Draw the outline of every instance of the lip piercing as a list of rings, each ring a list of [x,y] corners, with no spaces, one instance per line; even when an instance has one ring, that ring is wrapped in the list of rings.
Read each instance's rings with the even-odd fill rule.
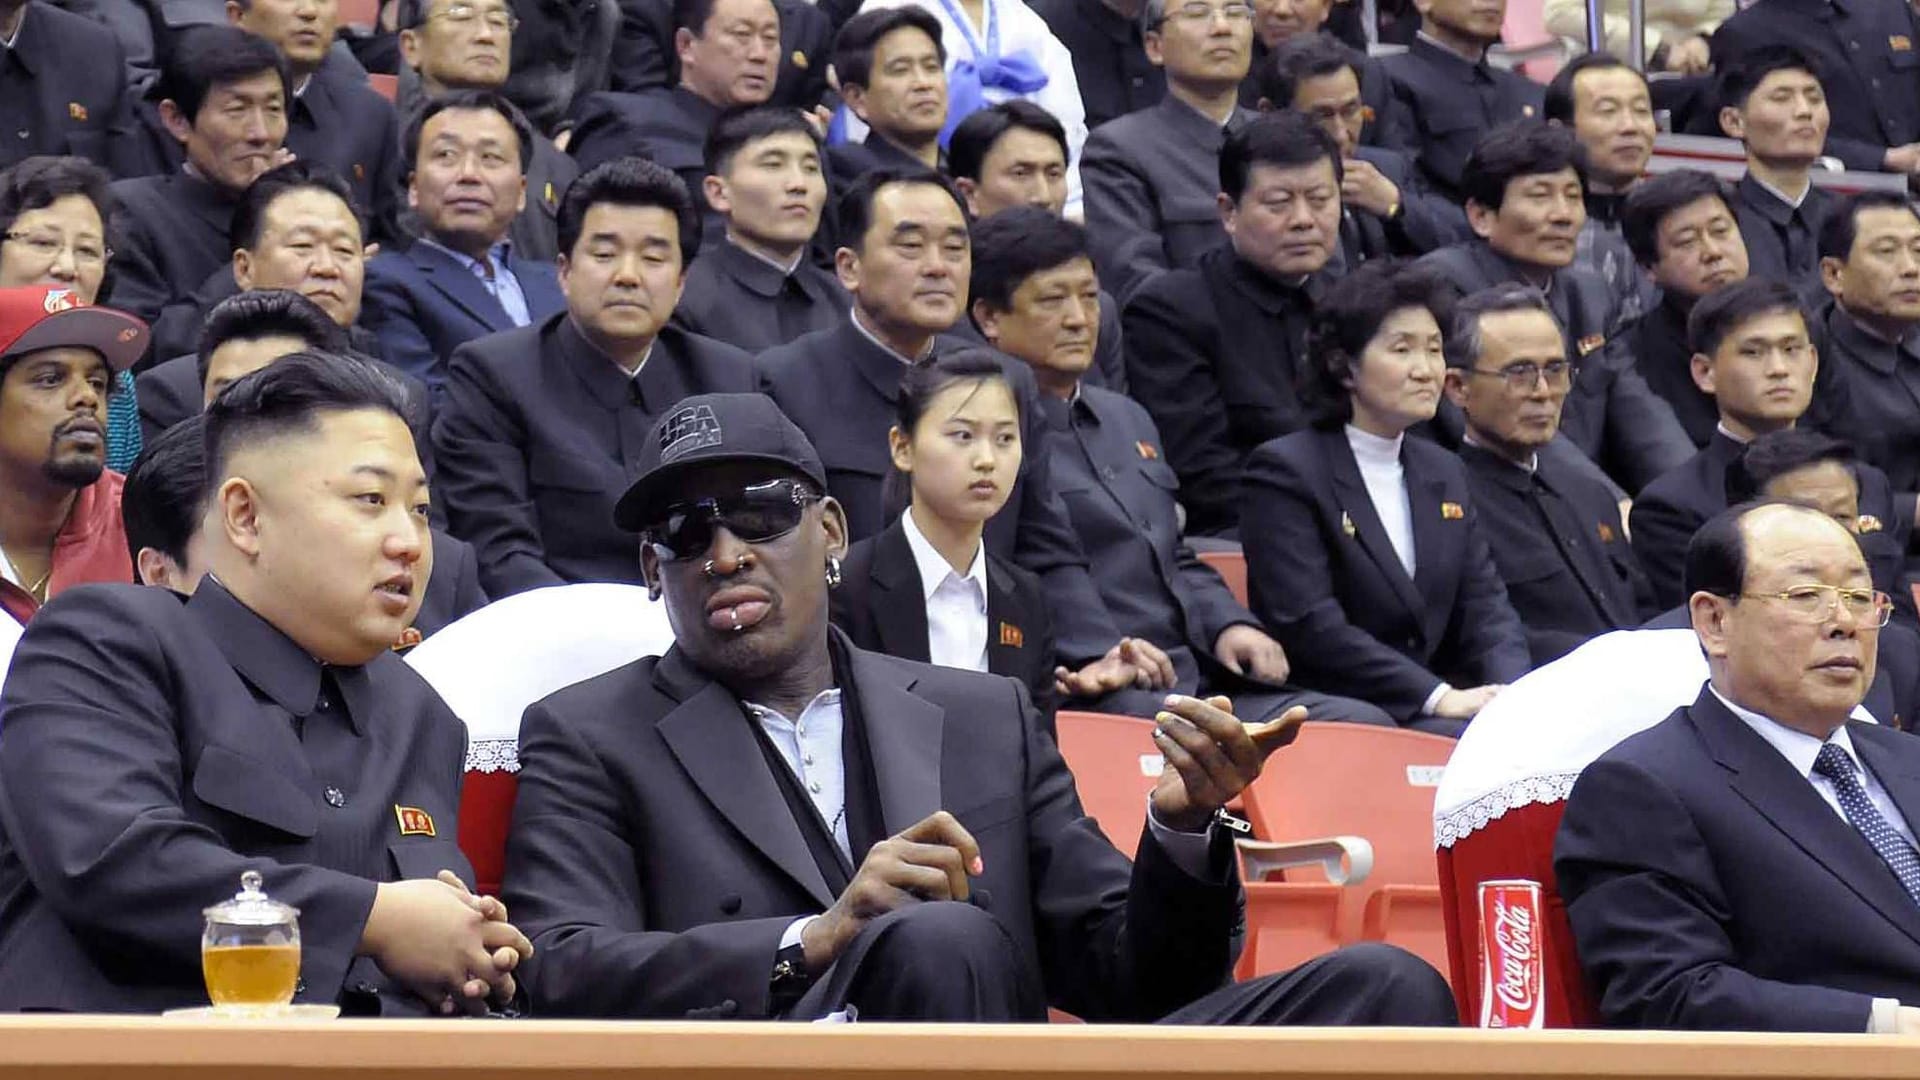
[[[732,628],[736,633],[745,629],[741,624],[739,619],[737,606],[729,609],[733,623]]]

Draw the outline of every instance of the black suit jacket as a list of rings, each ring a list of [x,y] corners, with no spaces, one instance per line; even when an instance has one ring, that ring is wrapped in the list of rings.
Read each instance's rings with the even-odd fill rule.
[[[783,274],[775,266],[744,250],[722,235],[708,242],[687,272],[684,287],[672,321],[688,330],[757,354],[812,332],[839,326],[848,320],[853,301],[832,273],[803,258],[791,274]]]
[[[1910,333],[1898,345],[1869,335],[1851,316],[1834,304],[1827,316],[1822,367],[1833,369],[1843,387],[1831,432],[1855,442],[1864,458],[1884,470],[1895,491],[1907,497],[1920,489],[1920,333]],[[1911,512],[1911,500],[1902,498],[1902,505]]]
[[[521,728],[519,787],[508,844],[504,897],[537,950],[521,977],[541,1015],[681,1018],[692,1014],[768,1018],[770,975],[781,935],[796,918],[826,910],[834,898],[756,742],[740,700],[673,649],[566,689],[530,707]],[[1131,866],[1083,812],[1069,772],[1030,701],[1014,681],[849,649],[842,691],[856,695],[866,726],[885,832],[895,834],[941,808],[949,809],[979,842],[985,869],[972,888],[1044,981],[1050,1003],[1089,1019],[1154,1018],[1224,983],[1241,899],[1230,861],[1217,881],[1203,881],[1178,870],[1148,831]]]
[[[1633,322],[1624,332],[1637,371],[1652,391],[1667,403],[1690,440],[1697,448],[1706,446],[1718,424],[1718,409],[1713,397],[1698,388],[1691,376],[1692,352],[1687,343],[1687,312],[1672,295],[1663,295],[1661,301]],[[1822,364],[1823,373],[1829,365]]]
[[[1448,198],[1431,190],[1409,154],[1391,148],[1361,145],[1353,156],[1372,165],[1400,190],[1400,211],[1390,220],[1350,206],[1343,208],[1341,228],[1342,254],[1348,269],[1367,259],[1394,256],[1419,256],[1473,237],[1462,208]]]
[[[1518,73],[1496,70],[1483,60],[1475,65],[1422,37],[1418,37],[1403,54],[1380,59],[1388,78],[1387,109],[1379,131],[1382,144],[1405,152],[1419,164],[1432,188],[1450,198],[1461,199],[1460,183],[1467,157],[1483,135],[1502,124],[1539,115],[1544,91]]]
[[[1799,208],[1792,207],[1758,185],[1750,175],[1744,175],[1733,188],[1732,207],[1749,256],[1750,276],[1779,281],[1792,287],[1810,307],[1826,298],[1818,268],[1818,236],[1827,215],[1834,208],[1835,198],[1817,186],[1810,186]]]
[[[405,236],[398,221],[404,203],[400,129],[393,104],[369,87],[359,74],[341,71],[338,65],[327,65],[311,77],[305,88],[288,103],[286,146],[300,158],[329,166],[352,190],[356,204],[368,218],[368,242],[395,243]]]
[[[361,323],[379,338],[384,360],[425,384],[434,395],[443,393],[446,364],[454,350],[472,340],[516,328],[503,307],[472,272],[441,247],[418,241],[403,251],[382,251],[366,265]],[[566,309],[553,265],[509,254],[506,264],[520,285],[531,322],[537,324]]]
[[[1305,359],[1313,302],[1323,283],[1315,277],[1299,288],[1282,286],[1223,246],[1204,256],[1195,268],[1169,272],[1148,283],[1127,305],[1123,317],[1131,395],[1145,405],[1166,442],[1168,461],[1179,476],[1190,532],[1229,535],[1238,525],[1242,503],[1240,477],[1246,455],[1266,441],[1302,428],[1306,420],[1295,388]]]
[[[148,356],[164,358],[196,348],[202,315],[193,295],[217,272],[230,264],[232,252],[229,236],[236,198],[211,184],[178,170],[169,174],[117,181],[111,189],[119,207],[113,221],[112,304],[149,322],[153,344]]]
[[[1920,55],[1914,52],[1915,20],[1909,7],[1858,0],[1768,0],[1732,14],[1711,36],[1712,61],[1718,67],[1763,45],[1791,44],[1814,60],[1831,112],[1826,151],[1854,170],[1881,171],[1886,148],[1920,140]]]
[[[1630,495],[1687,459],[1694,446],[1664,400],[1654,394],[1635,367],[1627,335],[1618,334],[1616,297],[1597,274],[1581,266],[1570,266],[1555,272],[1546,298],[1566,337],[1568,357],[1579,365],[1574,383],[1562,407],[1561,429],[1566,436]],[[1521,271],[1480,239],[1432,253],[1420,265],[1437,269],[1467,294],[1498,284],[1525,281]]]
[[[1372,702],[1403,721],[1417,716],[1427,698],[1443,680],[1460,687],[1513,681],[1530,667],[1525,634],[1498,574],[1461,462],[1446,450],[1418,438],[1404,439],[1401,454],[1414,531],[1416,571],[1409,578],[1376,513],[1343,430],[1308,429],[1265,444],[1251,455],[1246,468],[1242,535],[1247,557],[1251,607],[1289,653],[1298,685]]]
[[[831,618],[856,647],[926,664],[930,657],[929,631],[923,582],[903,527],[898,519],[881,532],[852,545],[843,563],[843,584],[831,594]],[[1038,577],[990,553],[986,553],[988,673],[1013,678],[1025,685],[1050,735],[1053,730],[1055,656],[1046,599]]]
[[[1696,703],[1622,742],[1585,769],[1568,799],[1555,846],[1555,870],[1582,963],[1606,1023],[1625,1027],[1865,1032],[1874,996],[1920,1004],[1920,910],[1869,844],[1774,748],[1704,689]],[[1845,726],[1860,760],[1878,778],[1909,823],[1920,822],[1920,744],[1906,734],[1873,724],[1851,721]]]
[[[1644,617],[1638,597],[1647,588],[1622,524],[1617,503],[1606,486],[1567,468],[1551,456],[1540,457],[1533,472],[1526,471],[1478,446],[1466,445],[1460,451],[1472,495],[1511,604],[1524,625],[1533,665],[1546,664],[1600,633],[1637,626]]]
[[[678,85],[680,75],[675,47],[672,4],[667,0],[618,0],[619,30],[612,47],[611,91],[635,93]],[[827,90],[826,72],[829,67],[835,24],[826,12],[803,0],[774,0],[781,30],[780,59],[775,87],[768,103],[806,109],[820,104]]]
[[[369,1010],[425,1011],[356,951],[378,882],[430,877],[447,868],[471,882],[471,868],[455,842],[465,728],[427,684],[395,656],[385,653],[361,668],[325,668],[339,690],[329,701],[320,664],[209,577],[190,600],[162,588],[93,584],[65,592],[39,612],[15,653],[1,701],[7,721],[0,747],[0,1009],[148,1012],[206,1002],[200,955],[204,907],[235,894],[243,870],[261,871],[270,896],[300,908],[301,985],[295,999]],[[401,835],[396,806],[423,810],[435,835]]]
[[[583,173],[608,160],[636,154],[674,171],[686,185],[696,205],[702,210],[703,236],[717,238],[724,235],[724,222],[706,206],[703,184],[705,174],[704,145],[709,132],[722,110],[684,87],[660,87],[636,93],[601,91],[577,99],[572,109],[576,124],[568,150]]]
[[[122,48],[112,31],[85,17],[37,0],[28,1],[8,56],[0,63],[0,148],[0,171],[34,155],[69,155],[87,158],[117,176],[138,175],[142,155],[135,153],[126,64]]]
[[[583,337],[565,311],[541,324],[480,338],[456,350],[449,365],[446,399],[433,424],[439,491],[447,507],[452,532],[473,544],[480,558],[482,586],[495,599],[545,585],[584,581],[639,583],[639,539],[613,524],[613,505],[638,475],[642,445],[655,421],[683,398],[700,393],[754,391],[751,359],[737,349],[670,327],[662,330],[638,376],[630,376]]]
[[[816,332],[762,354],[755,362],[761,387],[812,441],[826,469],[829,488],[847,514],[852,540],[878,534],[885,522],[881,487],[892,466],[887,446],[905,363],[849,321],[838,328]],[[987,524],[987,550],[1042,576],[1055,614],[1056,650],[1071,663],[1099,658],[1120,639],[1088,575],[1086,558],[1052,487],[1052,473],[1031,368],[1008,357],[1001,362],[1021,407],[1023,458],[1019,475],[1006,507]]]
[[[1163,68],[1148,61],[1144,49],[1144,30],[1141,19],[1124,17],[1100,0],[1036,0],[1028,5],[1041,17],[1071,55],[1075,78],[1084,104],[1086,125],[1090,131],[1116,118],[1159,103],[1167,93]]]

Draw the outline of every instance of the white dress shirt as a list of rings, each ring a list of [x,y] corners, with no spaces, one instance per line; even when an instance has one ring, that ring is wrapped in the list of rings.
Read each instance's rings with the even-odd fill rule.
[[[1345,432],[1370,499],[1399,560],[1409,577],[1415,574],[1416,557],[1411,508],[1400,457],[1404,435],[1387,440],[1347,424]]]
[[[984,543],[977,545],[969,568],[964,575],[957,573],[918,528],[913,509],[902,515],[903,528],[919,574],[925,603],[930,661],[934,664],[983,672],[987,671],[988,624]]]
[[[1843,821],[1847,820],[1832,781],[1813,770],[1816,759],[1824,743],[1810,734],[1794,729],[1737,705],[1710,686],[1716,698],[1785,758],[1800,775],[1808,780],[1816,792]],[[1880,782],[1859,760],[1845,726],[1835,730],[1828,740],[1845,752],[1854,774],[1874,808],[1909,845],[1915,845],[1915,836],[1909,823]]]

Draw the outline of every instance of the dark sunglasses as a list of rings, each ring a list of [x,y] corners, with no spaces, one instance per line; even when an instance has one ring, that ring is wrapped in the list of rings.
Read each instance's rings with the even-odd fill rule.
[[[642,531],[646,539],[664,560],[685,560],[704,554],[711,546],[716,528],[723,526],[736,538],[750,544],[770,541],[790,533],[800,525],[807,507],[821,498],[799,481],[783,479],[748,486],[739,493],[671,505],[658,523]]]

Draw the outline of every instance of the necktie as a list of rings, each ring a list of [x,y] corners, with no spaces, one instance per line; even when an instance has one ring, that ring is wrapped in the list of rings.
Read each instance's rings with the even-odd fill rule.
[[[1820,748],[1813,770],[1832,782],[1846,818],[1868,841],[1896,876],[1911,897],[1920,903],[1920,856],[1877,811],[1856,778],[1851,761],[1846,752],[1835,744],[1827,743]]]

